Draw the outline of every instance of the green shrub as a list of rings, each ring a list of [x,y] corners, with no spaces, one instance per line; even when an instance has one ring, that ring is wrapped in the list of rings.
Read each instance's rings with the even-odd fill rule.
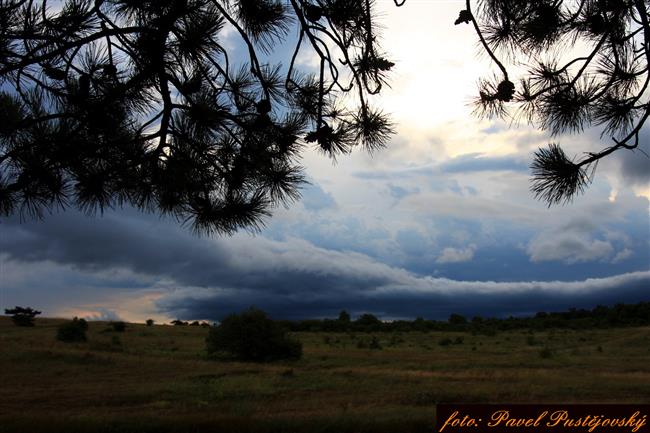
[[[265,362],[284,359],[299,359],[302,355],[302,343],[288,337],[284,328],[269,318],[263,311],[252,308],[244,312],[230,315],[221,321],[218,326],[210,328],[206,343],[207,352],[211,355],[221,353],[225,353],[236,359],[248,361]]]
[[[86,320],[75,317],[72,321],[66,322],[59,326],[57,333],[57,340],[65,342],[81,342],[86,341],[86,333],[88,326]]]
[[[114,332],[124,332],[126,328],[126,323],[122,321],[119,321],[115,322],[111,322],[111,326]]]
[[[448,346],[454,343],[453,342],[450,338],[445,338],[443,339],[442,339],[437,343],[441,346]]]

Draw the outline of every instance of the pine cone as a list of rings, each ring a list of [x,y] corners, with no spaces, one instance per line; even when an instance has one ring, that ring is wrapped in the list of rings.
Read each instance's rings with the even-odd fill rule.
[[[473,18],[471,12],[467,10],[461,10],[458,18],[455,22],[455,25],[462,24],[460,23],[464,23],[466,24],[471,22]]]

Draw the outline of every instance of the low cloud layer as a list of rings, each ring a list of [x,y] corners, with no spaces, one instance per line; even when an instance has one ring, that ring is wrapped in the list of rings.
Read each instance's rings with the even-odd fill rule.
[[[323,248],[301,239],[272,240],[262,236],[238,235],[232,238],[207,239],[194,237],[174,223],[132,212],[126,216],[111,212],[100,219],[90,219],[75,212],[51,216],[46,223],[17,224],[13,219],[7,222],[12,229],[0,240],[5,262],[26,273],[44,263],[51,263],[49,273],[56,273],[56,267],[99,281],[110,275],[122,279],[121,296],[141,296],[140,292],[154,288],[160,292],[155,301],[156,308],[168,317],[195,318],[218,320],[227,314],[254,305],[264,309],[276,318],[334,317],[341,308],[356,314],[371,312],[386,318],[414,317],[445,318],[452,312],[498,316],[531,313],[540,309],[553,310],[615,302],[635,302],[649,298],[650,270],[572,282],[544,281],[510,282],[480,281],[461,281],[413,273],[403,268],[383,263],[365,254]],[[445,248],[438,260],[453,263],[461,263],[471,259],[476,249],[475,244],[463,248]],[[97,293],[109,294],[112,288],[108,286],[103,290],[100,283],[92,289]],[[21,284],[19,275],[6,283],[16,287]]]
[[[161,299],[158,305],[170,314],[188,318],[200,317],[217,320],[232,312],[255,306],[268,311],[272,317],[294,319],[321,317],[335,318],[341,309],[345,309],[355,316],[369,312],[386,319],[423,317],[444,320],[453,312],[471,316],[477,315],[490,316],[528,315],[540,311],[556,311],[571,308],[590,308],[597,305],[647,300],[647,289],[650,282],[650,272],[641,272],[600,279],[593,279],[577,282],[517,282],[513,283],[456,281],[436,278],[418,278],[410,276],[385,281],[386,286],[370,290],[352,290],[335,293],[311,293],[306,295],[298,290],[279,294],[271,290],[221,289],[188,288]]]

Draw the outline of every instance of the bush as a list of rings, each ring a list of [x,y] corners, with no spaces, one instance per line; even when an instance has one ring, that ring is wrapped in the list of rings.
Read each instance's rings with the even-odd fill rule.
[[[147,319],[146,322],[146,326],[150,326],[149,327],[154,325],[154,320],[152,319]]]
[[[12,315],[12,320],[16,326],[33,327],[34,325],[34,320],[36,315],[40,315],[41,311],[34,310],[30,307],[21,307],[17,306],[12,309],[5,309],[5,314]]]
[[[86,320],[75,317],[72,321],[67,322],[59,326],[57,333],[57,340],[65,342],[77,342],[86,341],[86,333],[88,326]]]
[[[289,338],[284,328],[269,318],[263,311],[252,308],[244,312],[227,316],[218,326],[210,328],[206,342],[207,354],[226,353],[236,359],[248,361],[265,362],[283,359],[299,359],[302,355],[302,344],[298,341]]]
[[[376,336],[372,336],[371,340],[368,346],[370,350],[371,349],[376,350],[381,350],[382,348],[381,344],[380,344],[379,340]]]
[[[453,342],[450,338],[445,338],[443,339],[442,339],[437,343],[441,346],[448,346],[454,343]]]
[[[125,332],[126,327],[126,323],[122,321],[118,321],[116,322],[111,322],[111,324],[113,331],[118,332]]]

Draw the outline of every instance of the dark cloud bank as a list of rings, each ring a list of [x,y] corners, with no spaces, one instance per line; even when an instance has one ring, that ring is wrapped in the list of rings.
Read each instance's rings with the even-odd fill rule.
[[[552,281],[528,282],[457,281],[420,275],[381,263],[365,255],[353,252],[327,250],[300,239],[276,241],[260,236],[238,235],[232,238],[197,238],[174,222],[124,209],[121,213],[109,212],[101,218],[89,218],[74,212],[53,215],[44,221],[21,224],[15,219],[3,221],[0,250],[6,260],[13,261],[38,272],[38,264],[47,261],[90,275],[110,269],[123,269],[142,276],[142,281],[165,281],[165,288],[174,287],[157,302],[161,312],[184,319],[200,318],[216,320],[227,314],[253,305],[266,310],[274,317],[294,319],[318,317],[335,317],[342,308],[356,314],[371,312],[385,318],[412,318],[418,316],[442,320],[452,312],[470,315],[497,316],[530,314],[539,311],[563,310],[572,307],[592,307],[596,305],[650,300],[650,270],[576,282],[556,282]],[[134,283],[134,292],[142,288]]]

